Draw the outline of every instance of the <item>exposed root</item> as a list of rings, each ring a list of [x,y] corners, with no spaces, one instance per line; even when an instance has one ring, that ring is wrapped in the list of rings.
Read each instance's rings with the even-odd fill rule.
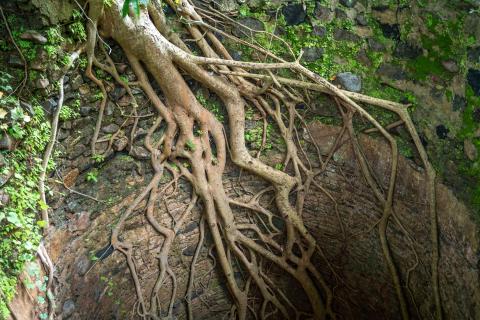
[[[88,58],[87,76],[98,85],[103,94],[96,126],[92,141],[92,154],[95,154],[104,109],[108,98],[105,86],[92,72],[93,65],[111,74],[116,81],[125,88],[132,99],[134,124],[130,139],[132,144],[138,119],[135,100],[128,85],[121,80],[112,61],[105,52],[107,66],[94,58],[97,23],[105,35],[114,39],[122,48],[137,78],[137,83],[151,102],[157,115],[144,140],[145,147],[150,153],[155,176],[122,214],[112,232],[111,246],[125,255],[137,295],[135,311],[142,319],[160,319],[166,315],[171,318],[177,288],[176,277],[169,265],[168,258],[177,233],[197,203],[201,203],[200,237],[191,266],[188,287],[185,297],[189,319],[193,318],[191,302],[195,281],[195,265],[203,245],[204,233],[209,231],[217,256],[209,255],[222,270],[233,303],[229,315],[231,319],[261,318],[336,319],[333,308],[334,292],[312,261],[318,252],[325,259],[321,247],[303,224],[302,212],[306,196],[312,185],[324,192],[334,205],[336,217],[344,240],[348,237],[335,199],[316,179],[325,170],[334,153],[345,142],[344,135],[349,135],[358,161],[369,186],[382,207],[382,215],[377,224],[382,252],[391,275],[403,320],[409,318],[409,310],[400,276],[389,248],[386,232],[391,216],[408,237],[413,250],[413,241],[394,214],[393,207],[398,151],[394,137],[382,126],[359,103],[371,104],[395,112],[402,121],[391,125],[406,125],[425,166],[432,227],[433,258],[432,267],[432,285],[435,298],[437,318],[441,318],[441,303],[438,291],[438,247],[434,191],[434,173],[404,105],[341,90],[299,64],[301,54],[292,62],[287,62],[257,45],[251,45],[275,63],[234,61],[213,32],[218,32],[242,43],[247,41],[237,39],[209,25],[203,20],[235,23],[232,19],[212,9],[196,8],[186,0],[167,2],[186,23],[185,27],[204,56],[193,55],[181,38],[169,28],[159,1],[151,1],[147,8],[142,9],[139,17],[121,17],[122,1],[114,1],[110,7],[104,7],[102,0],[90,1],[87,54]],[[334,97],[343,116],[344,126],[326,157],[321,155],[319,146],[312,142],[320,164],[317,170],[301,140],[299,126],[311,136],[303,117],[295,108],[296,104],[310,98],[309,92],[322,92]],[[146,299],[133,255],[133,245],[120,237],[127,220],[136,212],[144,212],[148,222],[163,241],[158,250],[158,275],[152,290]],[[376,180],[361,152],[352,123],[353,114],[361,115],[388,141],[391,151],[390,175],[386,189]],[[241,195],[233,200],[226,194],[222,181],[222,175],[227,161],[231,161],[240,168],[268,182],[269,186],[245,202]],[[198,102],[178,69],[186,73],[217,96],[227,109],[228,137],[222,123]],[[272,122],[286,146],[283,170],[277,170],[261,162],[260,155],[266,143],[267,122]],[[253,157],[245,145],[245,109],[247,103],[257,109],[263,121],[262,145]],[[179,178],[193,185],[193,195],[190,203],[178,218],[169,212],[166,199],[176,194]],[[269,270],[273,266],[296,281],[303,291],[307,305],[296,305],[288,291]],[[168,280],[171,284],[170,299],[165,313],[158,295]],[[295,79],[281,78],[273,72],[279,69],[287,69],[296,74]],[[165,99],[161,99],[148,80],[147,72],[156,80]],[[158,208],[164,202],[170,217],[158,217]],[[166,169],[172,178],[167,184],[159,186]],[[273,198],[273,202],[267,205],[260,201],[265,194]],[[340,277],[326,261],[338,284]],[[280,219],[285,227],[275,226],[274,219]],[[247,212],[243,218],[239,218],[236,210]],[[198,280],[211,276],[213,268]],[[415,252],[416,260],[408,274],[419,264]],[[137,208],[145,199],[146,208]],[[163,127],[163,134],[154,139]],[[234,277],[238,271],[243,277]]]

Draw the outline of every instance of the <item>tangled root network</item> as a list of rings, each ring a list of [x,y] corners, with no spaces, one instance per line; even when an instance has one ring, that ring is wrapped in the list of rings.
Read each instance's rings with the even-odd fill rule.
[[[144,145],[149,152],[154,176],[126,210],[122,211],[111,235],[111,245],[125,256],[136,291],[135,311],[141,319],[162,319],[167,311],[170,319],[177,288],[176,276],[169,264],[169,256],[176,235],[195,207],[201,208],[199,243],[191,265],[189,282],[185,297],[189,318],[194,319],[190,302],[195,281],[195,264],[207,232],[213,240],[214,258],[226,281],[232,304],[226,317],[233,319],[336,319],[334,292],[312,260],[322,261],[322,244],[317,242],[304,225],[302,214],[305,197],[312,187],[328,194],[318,181],[343,137],[348,136],[365,179],[383,210],[381,218],[371,229],[377,229],[385,262],[389,270],[403,320],[410,317],[404,291],[408,290],[408,275],[404,286],[390,251],[386,231],[389,221],[400,225],[392,206],[396,178],[398,152],[395,138],[362,106],[369,105],[395,113],[408,131],[423,163],[431,224],[432,257],[431,264],[431,282],[436,318],[441,319],[441,304],[438,285],[438,246],[434,188],[435,174],[405,106],[400,104],[342,90],[300,64],[301,54],[285,60],[259,46],[233,36],[211,25],[235,25],[235,21],[210,7],[197,7],[187,0],[167,0],[168,5],[175,11],[184,28],[183,33],[175,32],[169,27],[159,0],[153,0],[141,7],[139,15],[131,13],[122,19],[123,0],[113,0],[111,5],[104,5],[104,0],[89,0],[88,7],[87,76],[104,92],[95,131],[91,141],[92,154],[105,154],[110,151],[114,134],[105,150],[97,150],[103,113],[107,100],[105,83],[94,76],[92,68],[99,68],[109,73],[131,96],[131,115],[135,120],[131,137],[134,137],[138,119],[137,106],[131,87],[135,86],[141,89],[156,110],[155,119],[144,139]],[[315,92],[332,96],[344,123],[335,143],[327,156],[321,154],[313,139],[309,139],[319,164],[314,166],[299,138],[299,131],[309,132],[301,113],[296,106]],[[126,220],[134,214],[144,214],[154,231],[164,239],[159,251],[159,265],[158,276],[150,293],[140,283],[132,244],[121,239]],[[371,123],[390,145],[392,162],[387,189],[379,184],[361,151],[352,121],[358,115]],[[222,183],[222,176],[227,161],[267,182],[269,186],[251,197],[239,199],[228,196]],[[183,212],[166,225],[159,222],[159,206],[178,192],[177,186],[180,179],[192,185],[191,201]],[[266,125],[273,125],[286,145],[282,170],[275,169],[261,161],[259,156],[266,141]],[[245,110],[248,106],[254,108],[264,120],[262,146],[257,154],[247,149],[245,138]],[[226,109],[225,124],[220,121],[198,101],[185,80],[185,74],[216,95]],[[138,80],[132,84],[123,81],[103,45],[106,38],[112,38],[122,49]],[[234,60],[218,38],[218,34],[255,49],[265,62],[246,62]],[[301,288],[305,303],[301,304],[278,279],[278,270]],[[186,33],[190,35],[201,54],[193,54],[180,35]],[[159,300],[159,291],[171,290],[169,304]],[[100,62],[95,55],[97,47],[105,58]],[[291,76],[287,78],[277,75],[286,69]],[[273,223],[274,219],[283,219],[282,228]],[[162,177],[171,177],[170,182],[159,184]],[[151,81],[155,81],[160,90],[154,88]],[[240,272],[244,276],[240,278],[234,275]]]

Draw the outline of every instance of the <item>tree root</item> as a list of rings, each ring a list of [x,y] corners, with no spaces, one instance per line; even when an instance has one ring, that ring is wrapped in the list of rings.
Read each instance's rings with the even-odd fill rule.
[[[441,304],[438,285],[438,246],[434,191],[435,175],[404,105],[342,90],[300,65],[301,54],[290,63],[253,44],[259,51],[276,62],[252,62],[234,61],[212,31],[219,31],[202,20],[213,20],[212,9],[196,8],[187,1],[167,1],[186,24],[186,29],[204,56],[193,55],[180,37],[170,29],[159,2],[154,0],[135,17],[121,17],[121,1],[114,1],[110,7],[104,7],[101,0],[90,1],[87,51],[88,59],[87,76],[98,85],[103,94],[95,131],[92,140],[93,155],[107,98],[105,85],[93,75],[92,66],[96,66],[111,74],[118,83],[124,87],[133,99],[130,89],[120,78],[111,59],[105,54],[108,65],[101,64],[94,56],[97,23],[105,35],[114,39],[122,48],[137,78],[137,83],[152,103],[157,115],[144,140],[145,147],[150,153],[154,175],[149,183],[120,216],[112,232],[111,245],[125,256],[132,277],[138,300],[134,311],[143,319],[162,319],[159,292],[169,279],[172,284],[167,314],[171,318],[176,289],[176,278],[167,261],[177,232],[198,202],[203,206],[200,224],[200,237],[191,265],[188,286],[185,296],[189,319],[193,318],[191,299],[195,276],[195,268],[206,230],[211,234],[216,254],[213,262],[221,267],[233,304],[229,314],[231,319],[261,318],[336,319],[333,307],[334,293],[312,261],[314,254],[324,256],[320,246],[303,224],[302,213],[305,198],[312,184],[323,192],[333,203],[343,239],[347,237],[336,200],[315,180],[325,169],[346,133],[350,136],[355,153],[368,184],[384,211],[377,225],[383,254],[393,282],[403,320],[409,318],[409,307],[403,293],[400,277],[388,245],[386,233],[391,216],[407,236],[407,231],[395,216],[393,206],[398,153],[395,138],[358,103],[371,104],[396,113],[411,135],[425,167],[432,228],[432,284],[435,300],[437,318],[441,319]],[[296,104],[309,98],[309,92],[322,92],[335,97],[345,124],[326,158],[321,155],[319,146],[312,142],[321,166],[315,169],[300,138],[298,125],[310,134],[303,118],[295,108]],[[159,274],[147,300],[138,273],[131,243],[121,240],[120,235],[127,219],[131,217],[145,198],[147,203],[144,213],[148,222],[164,240],[159,249]],[[363,116],[388,141],[391,149],[391,170],[386,191],[371,173],[358,145],[352,123],[353,114]],[[239,168],[265,180],[270,185],[246,202],[228,197],[221,182],[225,164],[230,160]],[[221,122],[199,103],[180,73],[179,68],[212,92],[224,103],[228,117],[228,137]],[[272,121],[285,143],[284,170],[277,170],[263,163],[259,156],[266,142],[267,121]],[[161,202],[175,194],[179,178],[193,186],[192,200],[179,219],[173,216],[158,219],[156,213]],[[245,108],[248,103],[256,108],[263,119],[262,145],[255,157],[250,154],[245,141]],[[298,306],[265,265],[274,265],[295,280],[303,290],[308,306]],[[287,79],[274,74],[277,69],[287,69],[295,73],[298,79]],[[165,100],[161,99],[148,80],[147,72],[151,74],[161,89]],[[160,188],[160,181],[166,169],[172,174],[172,180]],[[274,197],[270,207],[261,204],[260,198],[267,194]],[[239,207],[248,213],[244,219],[237,218],[236,211]],[[274,225],[273,218],[284,220],[284,229]],[[215,12],[225,24],[234,22],[226,16]],[[167,128],[155,142],[153,136],[162,127]],[[135,102],[132,116],[138,121]],[[234,276],[237,270],[242,275],[241,280]],[[136,124],[130,138],[132,144]],[[338,281],[339,277],[327,262]],[[265,74],[244,71],[251,70]]]

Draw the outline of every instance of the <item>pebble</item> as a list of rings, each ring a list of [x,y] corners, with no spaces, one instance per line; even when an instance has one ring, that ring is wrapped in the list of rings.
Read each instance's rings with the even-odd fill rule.
[[[458,64],[453,60],[445,60],[447,61],[442,61],[442,66],[448,71],[452,73],[456,73],[460,71]]]
[[[47,43],[47,38],[42,35],[39,32],[32,30],[22,33],[20,36],[21,39],[30,41],[34,42],[38,44],[42,44],[42,45]]]
[[[336,79],[341,86],[346,90],[353,92],[360,92],[362,87],[362,83],[361,78],[357,75],[350,72],[345,72],[337,74]]]
[[[74,301],[71,299],[69,299],[65,301],[62,307],[62,317],[65,319],[71,316],[74,312],[76,307]]]

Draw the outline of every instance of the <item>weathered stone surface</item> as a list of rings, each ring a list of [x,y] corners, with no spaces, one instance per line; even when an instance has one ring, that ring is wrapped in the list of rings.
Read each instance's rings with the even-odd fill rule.
[[[122,151],[127,147],[128,143],[128,138],[124,136],[117,139],[115,140],[113,144],[113,149],[116,151]]]
[[[35,82],[35,87],[38,89],[43,89],[47,88],[50,83],[48,79],[44,78],[40,78],[42,79],[37,79]]]
[[[311,47],[305,47],[307,48],[303,48],[303,53],[302,60],[306,62],[312,62],[318,60],[323,54],[323,48]]]
[[[350,72],[345,72],[337,74],[336,79],[341,86],[346,90],[354,92],[360,92],[362,87],[362,83],[361,78],[357,75]]]
[[[4,132],[2,132],[0,138],[0,150],[6,150],[10,151],[14,149],[14,140],[8,133]]]
[[[134,157],[136,159],[142,160],[146,160],[150,159],[150,154],[147,149],[146,149],[142,146],[134,146],[132,149],[132,157]]]
[[[62,314],[63,318],[67,319],[69,317],[74,313],[76,307],[74,301],[70,299],[69,299],[65,301],[62,307]]]
[[[38,44],[42,44],[42,45],[47,43],[47,38],[42,35],[38,32],[33,30],[29,30],[21,34],[20,37],[21,39],[30,41],[34,42]]]
[[[385,63],[381,65],[377,71],[377,73],[381,76],[382,76],[395,80],[404,80],[408,77],[402,68],[402,67],[396,65],[388,64]]]
[[[45,19],[51,24],[56,24],[66,21],[70,19],[73,11],[75,8],[74,4],[70,1],[66,0],[32,0],[31,3],[38,9],[37,14],[38,14],[37,18],[40,18],[40,16]]]
[[[23,62],[19,56],[15,55],[10,55],[8,62],[9,65],[13,67],[20,68],[20,67],[23,68],[24,66]]]
[[[382,52],[386,50],[385,45],[384,45],[373,38],[369,38],[367,41],[368,45],[370,49],[376,52]]]
[[[235,36],[243,38],[253,36],[254,32],[250,31],[249,29],[256,31],[264,31],[265,29],[263,22],[254,18],[248,17],[247,18],[243,18],[236,21],[247,28],[243,28],[239,26],[238,27],[233,29],[232,32]]]
[[[289,4],[285,6],[284,6],[282,10],[287,25],[297,25],[304,22],[306,17],[306,12],[304,8],[303,4]]]
[[[112,134],[118,131],[119,127],[117,124],[113,123],[110,124],[102,128],[102,131],[107,134]]]
[[[467,55],[469,62],[476,63],[480,63],[480,46],[472,48],[468,48]]]
[[[399,42],[396,47],[394,51],[394,56],[403,59],[414,59],[421,55],[423,51],[422,50],[422,49],[415,45],[407,42]]]
[[[216,8],[222,12],[232,12],[238,9],[238,5],[236,1],[237,0],[223,0],[219,1],[215,1],[214,4]]]
[[[335,40],[342,41],[346,41],[357,42],[361,40],[361,38],[357,35],[354,33],[344,29],[336,29],[334,32],[334,36]]]
[[[333,20],[335,16],[335,12],[333,11],[329,8],[320,4],[320,2],[317,2],[314,12],[314,17],[322,22],[329,22]]]
[[[460,69],[456,61],[452,60],[445,60],[447,61],[442,61],[442,66],[448,71],[452,73],[458,73]]]

